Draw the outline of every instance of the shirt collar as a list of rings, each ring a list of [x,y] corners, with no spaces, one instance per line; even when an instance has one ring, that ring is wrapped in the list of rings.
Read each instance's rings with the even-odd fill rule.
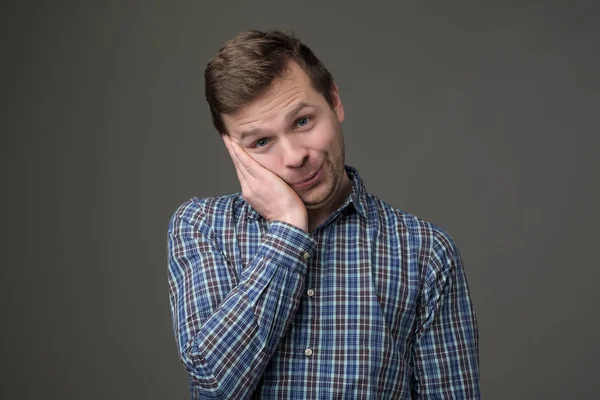
[[[367,192],[362,180],[359,175],[358,171],[354,168],[350,166],[346,165],[345,169],[352,183],[352,191],[350,195],[346,200],[343,207],[352,202],[356,210],[359,214],[365,218],[367,218]]]
[[[352,204],[358,213],[365,218],[367,217],[367,192],[362,180],[357,170],[351,166],[345,165],[345,169],[352,184],[352,191],[340,208],[343,209],[350,204]],[[261,218],[261,215],[248,203],[244,200],[248,208],[248,218],[253,219]]]

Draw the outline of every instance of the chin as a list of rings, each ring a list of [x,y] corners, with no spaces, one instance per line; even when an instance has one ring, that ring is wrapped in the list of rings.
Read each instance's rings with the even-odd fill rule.
[[[336,199],[338,193],[341,188],[341,180],[336,179],[333,171],[329,170],[327,174],[327,179],[318,186],[307,192],[305,196],[300,196],[303,202],[308,210],[313,210],[322,208],[326,206]]]
[[[325,193],[312,193],[305,197],[301,197],[307,209],[318,209],[323,207],[330,203],[335,197],[335,191],[333,187],[326,187]]]

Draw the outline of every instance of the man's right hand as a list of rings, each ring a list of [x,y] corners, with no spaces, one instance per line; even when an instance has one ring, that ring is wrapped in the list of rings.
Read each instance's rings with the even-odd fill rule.
[[[222,137],[236,169],[237,175],[240,182],[244,199],[261,215],[269,221],[278,220],[292,224],[305,231],[308,231],[308,222],[307,209],[298,195],[287,183],[274,173],[262,166],[249,155],[225,133]]]

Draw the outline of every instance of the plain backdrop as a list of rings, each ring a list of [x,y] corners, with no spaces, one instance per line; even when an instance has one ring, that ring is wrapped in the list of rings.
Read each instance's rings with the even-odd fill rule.
[[[600,338],[598,280],[599,184],[600,26],[597,2],[438,1],[254,2],[91,1],[3,2],[0,10],[1,58],[0,66],[3,216],[1,397],[8,399],[188,399],[187,377],[178,360],[169,311],[165,231],[171,214],[186,199],[240,191],[233,167],[211,121],[204,95],[203,74],[207,62],[229,38],[246,29],[293,29],[333,72],[346,110],[344,129],[348,164],[358,168],[368,190],[394,206],[440,225],[450,233],[461,249],[480,328],[481,388],[486,399],[581,399],[595,397],[600,391]]]

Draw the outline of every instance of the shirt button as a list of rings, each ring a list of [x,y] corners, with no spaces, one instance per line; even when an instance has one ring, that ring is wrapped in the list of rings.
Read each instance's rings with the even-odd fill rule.
[[[308,348],[307,348],[304,353],[306,353],[304,354],[308,357],[310,357],[313,353],[312,349]]]
[[[307,252],[306,251],[303,255],[303,257],[306,261],[307,260],[310,258],[310,254]]]
[[[315,292],[313,289],[308,289],[307,291],[307,295],[310,297],[314,296]]]

